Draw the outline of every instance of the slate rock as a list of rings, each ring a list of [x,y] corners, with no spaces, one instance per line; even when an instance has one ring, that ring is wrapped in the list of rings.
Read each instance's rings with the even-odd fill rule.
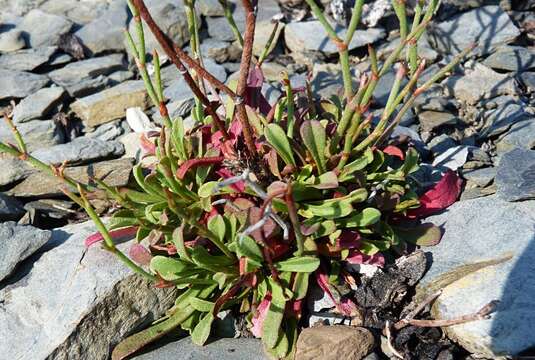
[[[483,168],[472,170],[462,172],[462,176],[467,180],[475,184],[480,187],[485,187],[491,183],[494,179],[496,175],[497,169],[494,167],[486,167],[488,168]]]
[[[47,46],[49,47],[44,47],[20,50],[15,52],[13,52],[0,56],[0,68],[21,71],[32,71],[44,64],[48,63],[50,59],[57,49],[55,46]]]
[[[220,4],[218,0],[199,0],[195,2],[196,10],[202,15],[209,17],[220,17],[224,16],[224,9]],[[233,3],[230,2],[228,3],[231,8],[235,6]]]
[[[266,20],[262,21],[258,21],[255,27],[255,36],[253,46],[253,54],[258,57],[260,57],[264,51],[267,45],[271,38],[276,25],[276,23],[270,20]],[[271,45],[268,51],[268,55],[275,47],[285,26],[284,22],[278,22],[277,29],[272,39]]]
[[[0,350],[4,357],[12,359],[81,359],[104,360],[110,358],[112,348],[122,339],[159,318],[175,301],[176,289],[158,289],[144,279],[135,274],[112,254],[97,246],[85,248],[84,239],[97,230],[90,222],[68,226],[54,230],[50,241],[43,254],[25,267],[26,274],[19,280],[0,290],[0,335],[3,340],[0,344]],[[118,245],[122,251],[127,251],[132,241]]]
[[[51,111],[57,108],[67,93],[65,91],[62,87],[50,87],[41,89],[25,98],[15,106],[13,113],[13,119],[16,123],[20,123],[36,119],[41,119],[51,115]]]
[[[452,138],[445,134],[441,134],[437,136],[436,136],[431,139],[427,145],[429,149],[433,154],[435,157],[447,150],[458,145],[457,144]]]
[[[317,19],[312,21],[298,22],[292,22],[285,27],[285,41],[286,45],[290,50],[295,52],[312,51],[320,51],[330,55],[334,54],[338,52],[336,45],[329,39],[327,34],[320,22]],[[356,30],[353,38],[347,49],[351,50],[373,43],[385,37],[385,33],[384,29],[378,28],[372,28],[365,30]],[[335,29],[339,37],[344,38],[346,29],[336,24]]]
[[[39,9],[33,9],[27,14],[18,26],[18,29],[22,30],[30,47],[35,48],[43,46],[53,46],[57,45],[61,36],[68,33],[73,26],[72,22],[62,16],[47,13]]]
[[[430,132],[436,130],[441,127],[447,125],[454,125],[458,123],[458,117],[453,114],[445,112],[431,111],[424,111],[418,114],[418,116],[422,131],[426,132]]]
[[[372,333],[368,330],[364,328],[341,325],[339,326],[317,326],[303,329],[297,341],[295,359],[305,360],[320,359],[331,360],[344,359],[359,360],[364,358],[374,348],[374,338]]]
[[[517,122],[511,126],[511,128],[496,141],[496,149],[499,154],[507,152],[515,148],[531,149],[535,149],[535,117]]]
[[[110,81],[104,76],[110,74],[116,71],[125,69],[124,56],[121,54],[112,54],[107,56],[97,57],[71,63],[62,68],[53,71],[48,74],[53,81],[67,90],[71,96],[79,97],[88,95],[101,89],[107,85]]]
[[[189,115],[194,106],[194,100],[190,98],[185,100],[175,101],[171,102],[167,104],[167,108],[171,119],[175,119],[179,117],[185,118]],[[163,124],[163,119],[158,110],[152,115],[152,119],[157,123],[161,125]]]
[[[529,199],[535,199],[535,150],[518,149],[517,148],[501,156],[499,163],[495,181],[497,186],[497,194],[501,199],[509,201],[519,201]]]
[[[167,343],[155,349],[146,351],[142,354],[133,356],[132,360],[149,360],[172,359],[186,359],[197,360],[205,359],[232,360],[236,359],[245,360],[263,360],[268,358],[264,353],[262,344],[259,339],[247,338],[222,338],[214,341],[210,341],[201,347],[197,345],[193,344],[190,337],[186,337],[175,341]]]
[[[433,309],[433,317],[446,319],[475,312],[490,301],[500,300],[497,310],[488,320],[481,320],[443,328],[447,335],[476,357],[495,358],[502,356],[512,356],[530,347],[535,346],[535,337],[525,335],[534,333],[535,315],[532,310],[535,304],[532,294],[535,290],[535,269],[533,259],[535,255],[534,239],[535,235],[535,201],[509,203],[492,194],[491,196],[458,202],[450,207],[445,212],[425,219],[443,228],[444,234],[440,243],[436,246],[428,249],[433,262],[431,267],[419,284],[417,290],[417,299],[443,288],[443,293],[437,300]]]
[[[124,152],[124,148],[121,143],[114,141],[104,141],[83,137],[79,137],[68,143],[54,146],[47,149],[39,149],[33,152],[31,155],[48,164],[54,164],[58,165],[66,161],[72,164],[76,164],[85,163],[96,160],[121,156]]]
[[[128,125],[125,121],[119,122],[121,123],[113,122],[104,124],[95,128],[93,132],[89,132],[85,134],[86,137],[95,138],[100,140],[105,141],[115,140],[125,133],[131,131]],[[85,130],[87,131],[91,128],[87,128]]]
[[[14,98],[23,98],[46,86],[50,81],[48,77],[44,75],[33,74],[28,72],[4,69],[0,69],[0,100],[4,100]]]
[[[201,53],[219,63],[223,63],[229,61],[234,61],[239,59],[241,55],[241,49],[237,46],[225,41],[216,40],[209,38],[202,41],[201,46]]]
[[[22,31],[17,29],[13,29],[2,33],[0,33],[0,53],[7,53],[18,50],[23,49],[26,45],[23,35]]]
[[[85,125],[92,127],[108,122],[125,117],[126,108],[137,107],[144,109],[149,106],[149,98],[142,80],[130,80],[92,95],[79,99],[71,105],[71,109],[84,121]]]
[[[496,105],[495,109],[484,111],[480,115],[484,121],[483,125],[478,134],[479,137],[483,139],[500,135],[508,130],[513,125],[523,120],[526,120],[532,117],[533,115],[525,111],[526,105],[512,97],[504,96],[496,99],[494,105]]]
[[[535,72],[525,72],[521,74],[520,73],[520,78],[524,86],[526,87],[527,91],[532,93],[535,92]]]
[[[80,183],[96,185],[91,179],[97,179],[102,181],[108,185],[114,187],[118,187],[127,185],[129,181],[134,159],[126,158],[94,163],[86,166],[72,167],[65,168],[64,174],[69,177]],[[7,191],[7,194],[21,198],[26,197],[50,197],[61,196],[64,183],[56,178],[39,172],[34,172],[21,182],[14,187]]]
[[[392,88],[395,78],[395,70],[390,70],[383,75],[379,80],[376,85],[373,96],[374,101],[373,103],[375,107],[382,108],[386,106],[390,92]],[[405,78],[402,81],[402,87],[406,85],[407,82]]]
[[[17,129],[18,129],[27,146],[27,150],[31,152],[38,149],[44,149],[64,142],[64,135],[63,131],[54,120],[34,120],[23,123],[17,125]],[[7,142],[15,144],[16,142],[12,133],[11,129],[6,122],[0,122],[0,141]]]
[[[101,16],[95,19],[82,27],[74,33],[82,42],[92,55],[98,54],[104,52],[121,51],[125,51],[124,42],[124,29],[127,25],[128,17],[127,7],[124,2],[120,1],[115,3],[111,3],[109,9]]]
[[[460,145],[448,149],[442,153],[437,156],[433,162],[433,167],[440,167],[449,169],[454,171],[463,166],[466,162],[468,158],[469,154],[469,146],[464,145]]]
[[[458,54],[473,43],[476,42],[480,45],[473,53],[482,55],[487,54],[500,45],[511,42],[519,36],[520,32],[509,17],[499,6],[490,5],[488,6],[482,6],[463,13],[458,14],[450,18],[431,27],[429,33],[429,39],[437,51],[447,54]]]
[[[502,95],[514,95],[517,91],[515,82],[512,77],[506,74],[500,74],[477,62],[473,67],[466,70],[464,75],[455,75],[448,78],[445,83],[452,96],[468,104],[474,104],[483,99],[487,99]]]
[[[7,195],[3,193],[0,193],[0,221],[17,220],[24,215],[24,209],[23,204],[19,200],[14,197]]]
[[[42,246],[50,240],[51,235],[50,231],[42,230],[29,226],[22,226],[18,225],[14,222],[8,222],[0,223],[0,281],[4,279],[11,274],[17,265],[36,251]],[[2,343],[8,344],[4,340]],[[7,324],[3,324],[2,326],[7,326]],[[0,299],[2,299],[1,294]]]
[[[504,46],[499,48],[487,58],[483,62],[483,64],[493,69],[518,72],[523,72],[527,70],[535,68],[535,51],[532,51],[527,48],[519,46]]]
[[[0,186],[8,185],[25,178],[27,176],[34,171],[32,167],[25,162],[19,159],[6,154],[0,154],[0,169],[3,169],[0,172]]]
[[[110,3],[121,2],[125,0],[116,0],[112,2],[104,1],[83,1],[61,0],[56,0],[52,1],[47,1],[41,4],[39,7],[43,11],[65,17],[78,25],[86,24],[100,16],[107,10]]]

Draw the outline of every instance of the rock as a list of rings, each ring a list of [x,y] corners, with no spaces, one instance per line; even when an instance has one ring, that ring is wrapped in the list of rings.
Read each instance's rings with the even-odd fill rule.
[[[430,132],[436,130],[441,127],[447,125],[454,125],[458,123],[458,117],[450,113],[433,111],[423,111],[418,115],[422,131],[426,132]]]
[[[224,62],[237,60],[241,55],[241,49],[231,43],[213,39],[209,38],[201,42],[201,53],[206,56],[212,59],[218,63],[224,63]]]
[[[104,141],[83,137],[75,138],[75,139],[68,143],[54,146],[47,149],[40,149],[33,152],[32,155],[38,159],[48,164],[56,164],[58,165],[66,161],[71,164],[75,164],[84,163],[100,159],[121,156],[124,152],[124,148],[121,143],[114,141]]]
[[[462,176],[467,180],[475,184],[480,187],[485,187],[491,183],[494,179],[496,175],[497,169],[494,167],[488,167],[486,168],[476,169],[462,172]]]
[[[49,231],[42,230],[29,226],[21,226],[13,222],[0,223],[0,281],[10,275],[17,265],[19,263],[30,256],[42,246],[50,240],[51,234]],[[3,302],[3,298],[0,294],[0,302]],[[6,322],[3,326],[7,326]]]
[[[58,47],[50,46],[48,47],[44,47],[21,50],[2,55],[0,58],[0,68],[22,71],[32,71],[44,64],[48,63],[51,57],[56,51]]]
[[[535,72],[525,72],[521,74],[520,73],[520,78],[524,86],[526,87],[527,91],[532,93],[535,92]]]
[[[338,359],[359,360],[364,358],[374,348],[374,338],[371,332],[365,328],[340,325],[342,326],[319,326],[303,329],[297,340],[297,346],[295,358],[301,360],[309,360],[316,359],[333,360]]]
[[[49,115],[53,109],[57,108],[63,98],[65,97],[66,93],[64,89],[60,87],[50,87],[41,89],[25,98],[15,106],[13,113],[13,120],[18,123],[26,122],[26,121],[43,118]]]
[[[432,63],[436,61],[439,55],[430,45],[427,37],[425,32],[420,38],[418,42],[418,46],[419,56],[427,61],[428,64]],[[377,47],[377,55],[380,60],[384,60],[399,46],[401,38],[397,37],[382,44]]]
[[[94,225],[86,222],[54,230],[46,252],[26,266],[24,277],[0,290],[0,335],[3,340],[0,344],[0,350],[5,357],[15,359],[90,359],[101,360],[108,359],[113,348],[121,339],[157,319],[174,304],[176,289],[158,289],[135,274],[112,254],[97,246],[86,248],[84,244],[85,238],[96,231]],[[130,247],[131,241],[118,246],[124,251]]]
[[[457,144],[452,138],[445,134],[440,134],[432,139],[427,145],[429,149],[433,154],[435,157],[449,149],[455,146],[457,146]]]
[[[27,39],[29,46],[33,48],[37,48],[43,46],[53,46],[57,45],[61,36],[70,32],[73,25],[73,23],[64,17],[47,13],[39,9],[33,9],[27,14],[18,26],[18,29],[22,30]]]
[[[83,1],[61,0],[55,0],[53,1],[45,1],[40,7],[43,11],[54,14],[66,17],[75,23],[82,25],[90,22],[104,13],[108,8],[108,4],[117,2],[118,3],[125,0],[120,0],[112,2],[102,1]]]
[[[444,95],[444,87],[439,84],[435,84],[430,87],[431,88],[417,97],[414,103],[414,108],[416,112],[420,112],[426,110],[441,111],[445,112],[450,111],[455,111],[459,107],[457,100],[450,97]]]
[[[532,117],[534,116],[525,111],[526,106],[521,102],[511,97],[503,97],[497,98],[495,103],[496,107],[495,109],[484,111],[481,115],[484,120],[484,124],[479,132],[478,136],[483,139],[500,135],[509,129],[514,124]]]
[[[429,33],[429,39],[437,51],[448,54],[457,54],[475,42],[479,44],[478,48],[474,50],[474,54],[485,55],[491,52],[500,45],[511,42],[517,38],[520,34],[519,30],[513,23],[507,14],[498,6],[490,5],[480,7],[454,16],[445,21],[441,22],[430,28]]]
[[[452,96],[463,102],[470,104],[474,104],[481,100],[495,97],[501,95],[512,95],[517,92],[516,85],[513,78],[506,74],[500,74],[481,64],[476,63],[473,68],[466,70],[465,75],[455,75],[448,78],[445,83]]]
[[[38,149],[44,149],[64,142],[64,133],[53,120],[34,120],[23,123],[17,125],[17,128],[25,142],[28,150],[31,152]],[[8,126],[6,122],[0,122],[0,141],[7,142],[15,144],[16,142],[10,127]]]
[[[189,115],[194,106],[194,99],[185,99],[187,100],[175,101],[167,104],[167,108],[169,115],[171,119],[175,119],[180,117],[184,118]],[[152,116],[153,120],[157,123],[161,125],[163,124],[163,119],[158,110]]]
[[[8,185],[24,178],[34,171],[32,167],[23,161],[6,154],[0,154],[0,167],[2,170],[0,173],[0,186]]]
[[[21,30],[13,29],[8,31],[7,31],[0,34],[0,53],[6,53],[23,49],[26,45],[26,43],[23,36],[23,32]]]
[[[388,99],[390,93],[395,79],[395,70],[390,70],[383,75],[379,80],[376,85],[373,95],[374,102],[373,103],[375,107],[382,108],[386,106]],[[406,85],[407,82],[405,78],[402,81],[401,88]]]
[[[220,4],[218,0],[200,0],[196,2],[196,10],[202,15],[212,17],[219,17],[224,16],[224,9]],[[231,6],[234,4],[230,3],[228,4]]]
[[[93,163],[87,166],[73,167],[65,168],[64,174],[78,182],[85,184],[94,184],[93,178],[100,180],[110,186],[115,187],[124,186],[128,184],[133,164],[133,159],[129,158]],[[19,197],[51,197],[60,196],[64,193],[61,190],[64,185],[64,183],[56,178],[39,172],[34,172],[21,182],[11,189],[7,191],[7,194]]]
[[[22,71],[0,69],[0,101],[13,98],[22,98],[27,96],[46,86],[50,81],[47,76],[34,74]]]
[[[320,51],[330,55],[334,54],[338,52],[336,45],[329,39],[323,27],[319,21],[313,20],[314,21],[296,22],[290,23],[285,28],[285,39],[286,45],[290,50],[295,52],[312,51]],[[385,30],[378,28],[372,28],[365,30],[356,30],[353,38],[347,49],[350,50],[370,44],[371,44],[385,37]],[[340,37],[344,39],[346,29],[336,24],[335,30]]]
[[[483,64],[493,69],[518,72],[523,72],[527,70],[535,68],[535,52],[531,51],[527,48],[518,46],[504,46],[497,49],[497,51],[492,54],[486,59],[484,60]]]
[[[515,148],[531,149],[535,149],[535,118],[519,121],[513,124],[509,130],[496,142],[496,149],[498,153],[503,153],[511,150]]]
[[[84,136],[97,139],[105,141],[115,140],[126,132],[131,131],[126,122],[119,122],[121,123],[114,122],[110,122],[112,123],[107,123],[97,127],[93,132],[86,133]],[[88,128],[86,131],[90,129]]]
[[[130,80],[95,94],[79,99],[71,105],[71,109],[83,120],[86,126],[93,127],[107,122],[125,117],[126,108],[137,107],[144,109],[149,105],[149,98],[142,80]]]
[[[110,3],[114,6],[108,10],[101,16],[88,23],[74,33],[82,42],[92,55],[98,54],[104,52],[121,51],[125,51],[124,42],[124,29],[127,25],[128,17],[127,7],[125,3],[121,1],[116,3]]]
[[[481,320],[443,328],[447,335],[476,357],[495,358],[502,356],[512,356],[535,345],[535,338],[526,335],[534,332],[535,316],[532,310],[535,303],[532,295],[535,290],[534,263],[535,250],[533,240],[535,236],[535,201],[509,203],[492,194],[491,196],[459,202],[449,207],[447,211],[425,219],[443,228],[444,234],[440,243],[436,246],[428,249],[434,263],[421,281],[417,290],[417,299],[442,288],[444,293],[436,300],[433,312],[435,318],[452,318],[478,311],[484,305],[493,300],[500,300],[497,310],[488,320]]]
[[[112,54],[107,56],[97,57],[71,63],[60,69],[52,71],[48,75],[55,83],[65,88],[71,96],[79,97],[88,95],[97,91],[106,86],[108,82],[105,76],[110,74],[116,71],[125,69],[124,58],[123,54]]]
[[[55,228],[63,226],[68,222],[68,218],[72,218],[72,212],[75,206],[75,202],[56,199],[42,199],[28,202],[24,206],[24,210],[27,211],[25,215],[18,223],[22,225],[32,225],[38,227]]]
[[[268,359],[263,350],[262,345],[260,340],[251,338],[240,338],[236,339],[230,338],[223,338],[211,341],[201,347],[192,343],[190,337],[186,337],[176,341],[167,343],[157,348],[139,355],[133,356],[133,360],[187,359],[205,359],[232,360],[236,359],[245,360],[259,360]]]
[[[466,162],[468,158],[469,152],[469,147],[464,145],[461,145],[450,148],[443,153],[437,156],[433,162],[433,167],[442,167],[450,169],[454,171],[463,166]]]
[[[3,193],[0,193],[0,221],[17,220],[24,215],[24,210],[23,205],[20,201],[13,197],[7,195]]]
[[[275,27],[275,23],[269,20],[257,22],[255,29],[255,36],[253,46],[253,52],[255,56],[259,57],[263,54],[264,50],[268,43]],[[276,32],[274,36],[268,53],[270,53],[277,44],[279,37],[285,26],[285,23],[279,22]]]
[[[508,201],[518,201],[530,199],[535,199],[535,151],[517,148],[501,156],[498,167],[495,181],[497,186],[497,195],[502,199]]]

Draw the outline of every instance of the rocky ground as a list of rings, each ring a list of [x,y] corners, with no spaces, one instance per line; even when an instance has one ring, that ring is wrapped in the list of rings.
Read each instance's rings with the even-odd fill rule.
[[[434,168],[457,169],[466,181],[460,201],[443,213],[428,219],[445,230],[441,244],[425,250],[429,269],[417,286],[415,300],[443,288],[430,313],[433,318],[450,318],[475,311],[493,299],[501,300],[491,319],[444,328],[450,341],[436,334],[432,350],[416,352],[419,358],[444,359],[532,354],[535,341],[535,165],[535,1],[445,0],[420,48],[431,69],[441,68],[451,56],[476,40],[481,46],[453,75],[420,97],[396,133],[411,138],[428,165],[420,173],[423,183],[434,181]],[[131,21],[124,0],[0,0],[0,107],[13,106],[13,118],[34,156],[52,165],[68,161],[67,175],[84,182],[93,175],[116,187],[126,185],[139,148],[139,138],[125,122],[125,109],[139,107],[160,121],[127,54],[123,30]],[[174,301],[174,291],[156,289],[139,279],[108,254],[96,248],[86,249],[82,240],[95,230],[62,194],[57,181],[42,176],[18,159],[0,156],[0,359],[106,359],[112,346],[127,335],[157,319]],[[271,18],[283,12],[285,24],[274,51],[262,68],[271,83],[263,88],[269,100],[280,95],[279,71],[289,71],[293,86],[303,85],[309,71],[313,74],[313,90],[324,97],[340,92],[341,80],[336,65],[336,48],[329,42],[319,22],[312,19],[297,1],[284,1],[282,7],[274,0],[259,0],[258,31],[255,49],[259,52],[272,30]],[[196,0],[202,19],[203,51],[207,68],[223,82],[235,78],[240,52],[217,0]],[[300,342],[301,359],[337,358],[351,347],[355,358],[377,359],[393,355],[383,341],[353,328],[340,334],[315,333],[313,328]],[[367,8],[364,27],[358,30],[350,47],[355,73],[368,69],[363,46],[373,43],[382,59],[395,48],[397,22],[387,2],[378,0]],[[143,353],[138,359],[159,359],[188,354],[188,358],[257,359],[263,356],[259,344],[253,339],[223,339],[199,350],[186,339]],[[153,0],[147,2],[162,26],[178,44],[188,47],[187,25],[182,7],[177,0]],[[171,115],[188,117],[193,97],[173,66],[162,69]],[[374,96],[374,108],[384,106],[395,73],[382,79]],[[407,327],[404,334],[429,341],[434,337],[414,327]],[[13,141],[7,124],[0,121],[0,140]],[[220,320],[221,334],[235,334],[228,320]],[[103,215],[110,211],[108,203],[95,199],[94,204]],[[333,306],[318,301],[311,305],[311,313]],[[243,12],[239,6],[234,10],[240,29],[244,26]],[[341,324],[345,319],[326,319],[319,313],[315,318]],[[394,347],[409,346],[398,335]],[[154,38],[147,36],[148,50],[156,46]],[[386,276],[388,268],[375,275]]]

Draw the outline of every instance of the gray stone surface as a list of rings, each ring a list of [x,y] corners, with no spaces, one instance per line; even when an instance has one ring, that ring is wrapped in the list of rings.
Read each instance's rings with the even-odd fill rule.
[[[462,174],[463,178],[474,183],[475,184],[480,187],[484,187],[490,184],[494,179],[496,175],[497,169],[494,167],[488,167],[486,168],[482,168],[473,170],[463,171]]]
[[[519,149],[515,149],[501,156],[499,163],[495,181],[497,186],[497,194],[501,199],[509,201],[517,201],[529,199],[535,199],[535,150]]]
[[[174,289],[157,289],[151,284],[136,275],[110,253],[97,246],[87,249],[84,245],[85,238],[97,230],[90,222],[68,226],[54,230],[46,252],[25,267],[26,272],[21,279],[0,289],[0,338],[0,352],[4,358],[25,360],[44,359],[79,359],[104,360],[109,358],[113,346],[126,336],[157,319],[175,302]],[[124,251],[130,246],[129,242],[119,246]]]
[[[231,43],[225,41],[215,40],[209,38],[201,42],[201,53],[206,56],[214,60],[218,63],[223,63],[231,60],[233,61],[238,59],[241,54],[241,49],[237,46],[235,46]]]
[[[285,28],[285,37],[286,45],[290,50],[295,52],[312,51],[321,51],[328,54],[334,54],[338,52],[336,45],[329,39],[323,27],[318,20],[303,22],[295,22],[288,24]],[[348,48],[350,50],[370,44],[382,39],[385,35],[385,31],[380,28],[371,28],[366,30],[357,30]],[[345,29],[337,25],[335,29],[338,35],[343,39],[345,34]]]
[[[47,46],[49,47],[44,47],[20,50],[15,52],[13,52],[0,56],[0,68],[12,70],[27,71],[31,71],[48,62],[57,49],[55,46]]]
[[[436,130],[441,127],[447,125],[454,125],[458,123],[458,117],[453,114],[445,112],[432,111],[428,110],[429,111],[424,111],[418,114],[421,130],[425,132],[430,132]]]
[[[27,14],[17,28],[23,31],[29,45],[31,47],[35,48],[43,46],[52,46],[57,45],[61,36],[67,33],[71,30],[73,23],[62,16],[47,13],[39,9],[33,9]]]
[[[7,195],[3,193],[0,193],[0,221],[17,220],[24,215],[24,208],[22,203],[17,199],[11,196]]]
[[[25,98],[15,106],[13,113],[13,120],[18,123],[36,119],[42,119],[51,114],[51,111],[57,108],[63,98],[65,97],[66,93],[64,89],[60,87],[50,87],[41,89]]]
[[[520,73],[520,78],[523,84],[526,88],[528,92],[535,92],[535,72],[525,72],[521,74]]]
[[[435,157],[440,154],[452,147],[457,146],[457,143],[452,138],[445,134],[440,134],[432,139],[427,145],[429,149],[433,154]]]
[[[26,45],[26,43],[23,36],[23,32],[21,30],[14,29],[1,33],[0,34],[0,53],[6,53],[23,49]]]
[[[0,223],[0,282],[12,273],[12,272],[19,263],[31,255],[50,240],[51,235],[50,231],[42,230],[29,226],[24,226],[18,225],[14,222],[10,222]],[[2,303],[3,298],[0,294],[0,303]],[[2,324],[0,327],[5,326],[8,324]],[[0,289],[3,287],[0,284]],[[2,343],[6,343],[4,340]]]
[[[123,54],[112,54],[107,56],[97,57],[71,63],[60,69],[52,71],[48,75],[55,83],[63,87],[68,91],[70,95],[78,97],[88,95],[101,89],[109,83],[105,75],[108,75],[116,71],[125,69],[124,58]]]
[[[443,287],[443,293],[435,303],[434,314],[437,318],[451,318],[474,312],[490,301],[500,300],[497,310],[489,320],[476,321],[444,328],[449,336],[478,357],[496,358],[500,355],[513,355],[523,350],[535,345],[535,338],[526,334],[534,334],[535,314],[532,310],[535,305],[534,299],[532,295],[535,291],[535,264],[533,260],[535,253],[535,201],[512,203],[500,200],[496,195],[459,202],[453,205],[444,212],[426,219],[443,228],[444,234],[440,244],[429,249],[432,266],[420,283],[418,291],[419,297]]]
[[[109,10],[102,15],[84,26],[74,34],[79,37],[85,47],[89,50],[91,54],[98,54],[107,51],[124,51],[124,29],[127,25],[128,17],[127,7],[124,1],[111,2]]]
[[[4,69],[0,69],[0,100],[3,100],[13,98],[22,98],[27,96],[46,86],[50,81],[48,77],[44,75],[33,74],[28,72],[11,70]]]
[[[224,16],[224,11],[218,0],[198,0],[200,1],[196,1],[196,8],[200,13],[201,14],[205,16],[216,17]]]
[[[66,161],[72,164],[84,163],[95,160],[113,157],[120,157],[124,152],[124,148],[121,143],[114,141],[104,141],[83,137],[75,138],[75,139],[68,143],[54,146],[47,149],[40,149],[32,152],[32,155],[43,162],[51,164],[60,164],[65,161]]]
[[[520,72],[535,68],[535,51],[532,51],[527,48],[518,46],[504,46],[497,49],[498,50],[484,60],[483,64],[493,69]]]
[[[211,359],[226,360],[232,360],[236,359],[245,360],[256,360],[269,359],[264,353],[261,341],[257,339],[243,338],[236,339],[228,338],[219,339],[208,343],[204,346],[200,347],[192,343],[190,338],[186,337],[174,342],[171,342],[153,350],[133,357],[136,360],[151,360],[172,359],[195,360],[207,360]]]
[[[44,149],[64,142],[64,136],[63,132],[53,120],[33,120],[24,123],[18,124],[17,127],[27,146],[27,150],[31,152],[38,149]],[[17,144],[10,128],[3,120],[0,124],[0,141],[6,141],[13,144]]]
[[[491,110],[483,111],[480,115],[484,121],[481,129],[477,135],[481,138],[486,138],[498,136],[505,132],[514,124],[533,117],[533,115],[526,112],[526,105],[523,103],[511,97],[505,96],[496,99],[494,103],[497,107]]]
[[[520,35],[520,31],[513,23],[507,14],[498,6],[491,5],[489,6],[484,6],[456,15],[431,27],[429,37],[429,39],[438,51],[447,54],[457,54],[475,42],[480,46],[473,53],[480,54],[487,54],[500,45],[513,41]]]
[[[535,148],[535,117],[514,123],[508,131],[500,137],[496,143],[496,149],[498,153],[503,153],[511,150],[515,148],[531,149]]]
[[[33,168],[25,162],[16,158],[15,158],[10,155],[0,154],[0,168],[3,171],[0,171],[0,186],[8,185],[24,178],[33,172]]]

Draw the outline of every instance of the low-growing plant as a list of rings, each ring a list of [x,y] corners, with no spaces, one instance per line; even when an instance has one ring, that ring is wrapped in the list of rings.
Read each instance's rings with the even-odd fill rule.
[[[306,1],[338,48],[345,95],[328,99],[315,99],[309,83],[303,88],[293,88],[287,73],[281,74],[283,94],[271,107],[261,93],[263,82],[262,65],[276,38],[276,28],[261,57],[253,56],[256,10],[252,0],[242,0],[246,16],[245,32],[238,31],[226,1],[220,1],[243,51],[238,80],[228,85],[222,83],[203,68],[194,0],[184,1],[191,37],[191,57],[161,31],[142,0],[133,0],[129,3],[136,26],[135,38],[126,33],[131,52],[154,106],[159,109],[163,122],[162,129],[156,128],[141,113],[129,119],[133,128],[141,132],[145,160],[133,168],[135,187],[113,188],[95,178],[92,185],[80,184],[64,175],[63,168],[46,164],[29,154],[16,127],[12,126],[17,145],[1,143],[0,150],[26,160],[39,169],[62,179],[66,185],[64,193],[84,209],[97,226],[99,233],[87,239],[87,245],[101,241],[103,248],[115,254],[128,266],[160,287],[177,287],[180,291],[174,306],[153,326],[122,341],[113,351],[113,359],[121,359],[177,327],[187,330],[196,344],[204,344],[210,335],[212,324],[221,310],[232,309],[246,318],[253,334],[261,338],[266,349],[274,358],[291,358],[295,350],[303,304],[310,284],[314,282],[333,299],[339,314],[353,316],[357,308],[349,293],[339,292],[339,285],[352,278],[344,265],[365,263],[382,266],[387,259],[404,253],[408,244],[430,244],[440,240],[440,230],[427,224],[409,227],[402,219],[413,219],[450,205],[459,193],[444,190],[458,189],[458,180],[453,173],[448,173],[435,189],[419,197],[417,183],[411,176],[419,167],[419,157],[409,142],[393,144],[388,138],[417,97],[449,72],[470,49],[466,50],[421,85],[417,84],[426,63],[418,57],[417,44],[437,7],[438,0],[416,1],[412,26],[408,24],[405,0],[393,0],[392,4],[400,24],[400,43],[384,61],[379,64],[372,46],[368,47],[369,71],[361,75],[356,85],[351,76],[348,48],[359,22],[363,1],[357,0],[343,40],[313,0]],[[171,119],[167,110],[160,74],[160,56],[155,50],[152,54],[153,75],[148,73],[142,21],[148,26],[171,62],[177,67],[194,94],[193,127],[187,127],[182,118]],[[378,80],[397,64],[396,76],[381,116],[375,120],[369,109]],[[101,189],[121,208],[107,221],[102,221],[93,209],[88,194]],[[134,233],[137,242],[126,255],[117,248],[113,238]]]

